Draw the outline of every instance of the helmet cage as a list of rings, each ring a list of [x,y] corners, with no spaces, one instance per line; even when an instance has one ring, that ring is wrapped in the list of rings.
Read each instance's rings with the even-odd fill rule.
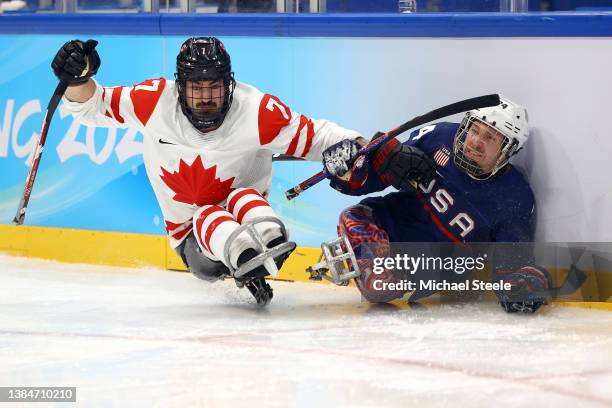
[[[216,104],[218,108],[216,111],[200,111],[189,107],[197,105],[199,98],[193,96],[194,91],[198,90],[205,95],[213,95],[217,92],[213,86],[199,86],[195,84],[192,85],[192,95],[188,95],[188,90],[187,82],[211,81],[211,79],[180,79],[180,75],[175,74],[176,81],[178,88],[179,101],[182,111],[195,128],[201,131],[207,131],[215,129],[220,126],[231,106],[233,99],[233,94],[235,87],[235,81],[233,75],[233,71],[223,78],[223,93],[220,97],[212,98],[207,98],[207,100],[214,100],[223,98],[223,102],[218,101]]]
[[[518,152],[518,140],[510,137],[496,127],[477,117],[470,112],[468,112],[462,121],[455,136],[453,146],[453,158],[455,165],[471,177],[475,179],[482,180],[488,179],[494,175],[501,169],[508,164],[509,158]],[[497,160],[491,169],[483,169],[475,161],[470,159],[465,156],[465,142],[468,132],[475,120],[503,135],[504,139],[498,152]]]
[[[181,48],[181,51],[177,57],[177,70],[175,77],[178,93],[178,99],[183,113],[196,129],[205,132],[218,128],[225,118],[231,106],[233,99],[233,93],[236,85],[229,55],[220,41],[213,37],[208,38],[193,38],[186,41]],[[216,81],[223,80],[223,96],[217,97],[219,99],[223,98],[223,102],[217,101],[217,109],[213,111],[200,110],[195,108],[198,102],[193,95],[197,90],[202,99],[211,100],[211,96],[220,93],[216,86],[200,86],[196,83],[191,86],[192,94],[188,96],[188,89],[187,82]]]

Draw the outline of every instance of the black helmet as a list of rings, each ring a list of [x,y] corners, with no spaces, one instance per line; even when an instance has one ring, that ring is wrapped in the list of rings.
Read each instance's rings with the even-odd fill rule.
[[[231,105],[235,86],[230,57],[221,41],[214,37],[201,37],[197,38],[191,38],[184,42],[177,57],[177,70],[175,74],[176,82],[178,87],[179,101],[182,111],[191,123],[200,131],[205,132],[216,129],[223,121]],[[191,95],[187,96],[187,81],[217,81],[222,79],[224,88],[224,97],[222,102],[219,100],[212,110],[198,110],[192,108],[198,103]],[[188,98],[192,98],[191,109],[188,103]],[[210,104],[216,104],[213,100]]]

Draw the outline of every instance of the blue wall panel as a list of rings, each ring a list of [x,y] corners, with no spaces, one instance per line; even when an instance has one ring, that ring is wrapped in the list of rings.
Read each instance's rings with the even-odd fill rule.
[[[612,36],[612,15],[603,13],[581,14],[507,14],[323,15],[88,15],[0,15],[0,223],[9,223],[14,215],[27,171],[27,164],[46,104],[57,82],[48,66],[60,44],[75,37],[98,39],[102,65],[96,79],[104,85],[130,85],[148,78],[163,76],[173,78],[175,54],[186,35],[221,35],[232,56],[236,78],[278,96],[293,109],[314,118],[326,118],[370,136],[377,130],[388,130],[419,113],[465,97],[494,92],[503,92],[531,107],[536,125],[558,140],[576,140],[563,135],[575,125],[583,135],[585,125],[594,127],[606,114],[593,115],[609,100],[610,44],[608,37]],[[91,129],[77,124],[60,107],[52,125],[26,222],[37,225],[164,234],[163,219],[145,175],[140,154],[142,135],[126,130]],[[357,200],[339,194],[323,184],[288,204],[282,192],[320,169],[319,163],[276,163],[270,199],[273,208],[286,220],[294,238],[302,245],[315,246],[332,236],[339,211]],[[537,181],[546,188],[555,180],[553,175]],[[542,202],[540,208],[550,207],[551,214],[561,211],[549,202]],[[543,194],[542,198],[557,202],[554,196]],[[548,143],[546,151],[562,145]],[[567,185],[568,175],[564,175],[561,185]],[[605,150],[595,150],[592,158]],[[574,121],[578,116],[586,125]]]
[[[327,15],[305,14],[138,14],[20,14],[0,15],[0,34],[49,34],[98,35],[102,34],[135,35],[202,35],[296,37],[587,37],[612,36],[612,13],[474,13],[452,14],[421,13],[411,14],[335,14]]]

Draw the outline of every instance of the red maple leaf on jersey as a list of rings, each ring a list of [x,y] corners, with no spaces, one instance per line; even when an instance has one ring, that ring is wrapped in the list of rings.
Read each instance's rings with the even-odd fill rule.
[[[162,174],[160,177],[164,182],[175,194],[173,198],[176,201],[188,204],[193,204],[200,206],[211,204],[218,204],[225,200],[232,190],[231,186],[235,177],[222,181],[216,176],[216,164],[209,168],[204,167],[201,157],[198,155],[190,166],[182,160],[180,160],[178,171],[172,173],[161,167]]]

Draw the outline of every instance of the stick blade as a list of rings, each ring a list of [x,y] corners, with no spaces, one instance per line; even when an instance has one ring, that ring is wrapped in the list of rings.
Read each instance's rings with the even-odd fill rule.
[[[298,196],[299,194],[294,187],[285,192],[285,197],[286,195],[287,200],[291,200]]]
[[[25,220],[25,208],[23,208],[18,211],[13,220],[13,224],[17,226],[23,225],[23,224]]]
[[[587,274],[576,266],[575,264],[572,264],[568,272],[565,280],[562,286],[558,289],[557,295],[566,295],[571,294],[575,292],[583,285],[587,278]]]

